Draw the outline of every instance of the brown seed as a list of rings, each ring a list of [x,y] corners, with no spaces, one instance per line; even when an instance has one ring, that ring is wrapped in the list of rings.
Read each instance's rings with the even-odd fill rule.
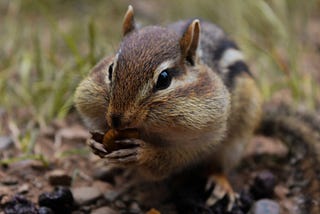
[[[120,134],[119,133],[117,130],[111,129],[104,135],[103,140],[103,144],[107,150],[108,151],[113,151],[115,148],[116,147],[115,142],[116,137]]]
[[[120,131],[114,130],[115,129],[110,129],[104,136],[102,142],[108,152],[111,152],[116,150],[123,149],[128,147],[128,145],[120,144],[115,143],[116,140],[125,139],[135,138],[139,138],[139,134],[137,130],[135,129],[128,129]]]

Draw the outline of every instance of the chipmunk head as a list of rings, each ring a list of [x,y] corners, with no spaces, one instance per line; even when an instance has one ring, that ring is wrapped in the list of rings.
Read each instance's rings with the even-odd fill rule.
[[[200,71],[202,66],[199,64],[198,51],[200,32],[200,23],[198,19],[191,21],[186,28],[182,36],[166,28],[155,26],[145,27],[137,30],[134,23],[133,8],[130,6],[124,18],[123,27],[123,39],[119,49],[113,61],[109,66],[106,80],[110,86],[110,100],[106,114],[106,118],[110,127],[117,129],[148,127],[167,128],[172,127],[176,129],[203,128],[209,119],[205,111],[212,111],[212,107],[217,114],[226,111],[228,102],[223,101],[221,94],[223,90],[219,81],[212,81],[213,77],[206,72]],[[211,99],[218,99],[215,104],[210,106]],[[208,69],[205,65],[204,70]]]

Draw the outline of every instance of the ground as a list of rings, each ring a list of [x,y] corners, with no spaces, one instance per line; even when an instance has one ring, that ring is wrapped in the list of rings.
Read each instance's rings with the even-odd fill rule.
[[[12,201],[13,197],[20,195],[29,200],[39,209],[39,195],[54,191],[55,187],[65,186],[71,189],[75,202],[70,202],[73,213],[87,213],[91,211],[99,213],[99,209],[110,209],[114,213],[137,213],[148,212],[175,213],[177,209],[175,205],[188,207],[187,210],[194,209],[194,213],[204,213],[203,202],[198,199],[206,196],[204,190],[196,193],[191,192],[203,181],[193,180],[180,187],[184,197],[191,195],[190,202],[181,204],[179,200],[170,198],[168,188],[170,182],[142,182],[128,170],[115,169],[107,165],[98,157],[90,153],[85,143],[86,139],[90,136],[86,128],[82,126],[77,114],[73,113],[64,120],[54,122],[37,137],[35,150],[40,151],[46,158],[45,163],[40,159],[17,160],[11,163],[2,164],[0,174],[0,207],[5,210],[9,207],[8,202]],[[242,212],[235,210],[231,213],[245,213],[255,202],[265,198],[273,200],[280,208],[282,213],[300,213],[299,209],[304,206],[317,206],[313,204],[308,204],[307,195],[303,194],[303,182],[308,182],[309,178],[297,176],[300,172],[296,164],[299,154],[291,154],[282,141],[262,136],[255,136],[248,146],[243,162],[234,170],[230,176],[232,184],[240,195],[241,207]],[[6,148],[1,149],[1,158],[18,157],[20,152],[12,142],[7,144]],[[225,204],[225,199],[216,202],[221,205],[210,208],[213,213],[220,213]],[[132,187],[127,185],[135,183]],[[268,201],[267,206],[271,206]],[[190,190],[191,194],[186,193]]]

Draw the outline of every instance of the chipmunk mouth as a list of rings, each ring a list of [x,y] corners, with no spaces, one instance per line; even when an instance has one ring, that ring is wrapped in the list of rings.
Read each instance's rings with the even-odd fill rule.
[[[107,153],[110,153],[117,150],[126,149],[132,148],[138,146],[135,144],[122,143],[121,140],[131,139],[136,138],[136,139],[140,138],[140,135],[137,129],[133,129],[132,128],[128,129],[120,130],[110,129],[105,133],[104,134],[96,132],[92,132],[91,134],[94,141],[99,143],[102,144],[105,149]]]
[[[117,130],[115,129],[110,129],[104,132],[94,131],[90,131],[91,137],[94,140],[99,143],[104,143],[104,141],[109,141],[105,139],[107,134],[108,137],[106,138],[114,138],[115,140],[119,139],[134,138],[139,138],[140,133],[139,133],[138,129],[134,128],[128,128],[126,129]]]

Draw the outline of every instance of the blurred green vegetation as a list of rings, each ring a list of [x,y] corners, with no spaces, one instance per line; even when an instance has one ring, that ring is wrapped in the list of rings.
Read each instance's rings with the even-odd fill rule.
[[[20,142],[29,141],[32,132],[47,125],[51,121],[56,118],[64,118],[69,112],[72,107],[72,99],[75,88],[79,82],[89,71],[92,66],[103,56],[115,50],[121,38],[120,34],[122,19],[129,3],[134,6],[137,21],[143,25],[148,24],[165,24],[175,20],[193,17],[200,17],[215,22],[228,32],[230,36],[238,42],[239,46],[243,49],[256,76],[266,100],[279,91],[286,90],[294,99],[294,103],[303,103],[312,109],[319,106],[320,89],[319,85],[320,77],[317,71],[305,70],[302,66],[305,53],[319,54],[313,41],[309,41],[308,29],[310,20],[318,18],[319,22],[320,0],[310,0],[306,1],[294,0],[184,0],[170,1],[160,0],[156,1],[140,0],[133,1],[117,0],[70,0],[66,1],[60,0],[53,1],[47,0],[36,1],[28,0],[0,0],[0,110],[3,109],[9,117],[11,125],[25,131]],[[0,126],[0,135],[4,132],[4,128]]]

